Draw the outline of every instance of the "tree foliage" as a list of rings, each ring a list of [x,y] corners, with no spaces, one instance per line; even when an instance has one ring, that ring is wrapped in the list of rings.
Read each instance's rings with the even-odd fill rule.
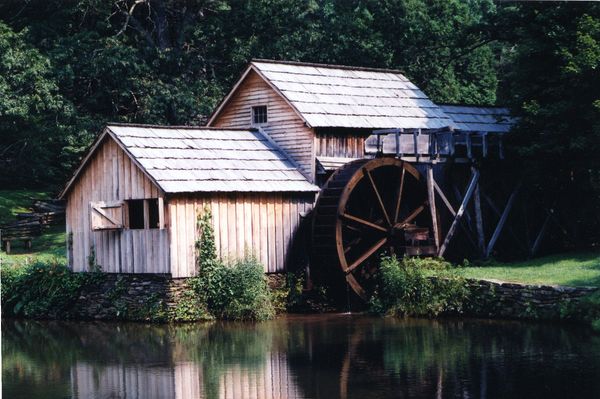
[[[512,135],[510,153],[520,160],[530,183],[557,208],[574,241],[589,243],[599,239],[600,217],[600,106],[600,4],[543,4],[537,3],[519,7],[508,6],[499,13],[497,34],[500,39],[515,46],[509,68],[505,72],[505,83],[502,87],[502,96],[520,120]]]

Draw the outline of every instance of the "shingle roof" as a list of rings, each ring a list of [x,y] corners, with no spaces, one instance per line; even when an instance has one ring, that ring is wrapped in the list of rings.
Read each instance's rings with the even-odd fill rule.
[[[165,127],[145,125],[123,125],[109,124],[96,141],[60,195],[64,197],[92,155],[106,136],[111,136],[133,159],[154,182],[166,193],[219,192],[316,192],[320,189],[306,180],[297,167],[277,145],[255,130],[220,129],[201,127],[196,128],[184,127]]]
[[[515,118],[511,117],[508,108],[492,107],[469,106],[455,105],[440,105],[444,112],[453,120],[453,128],[464,131],[474,131],[498,133],[507,133],[516,122]]]
[[[288,101],[311,127],[393,128],[441,128],[451,125],[451,119],[417,87],[398,71],[383,69],[369,69],[326,65],[256,60],[251,62],[250,67],[254,69],[274,86]]]
[[[318,188],[307,181],[287,155],[258,131],[202,128],[147,127],[116,125],[110,125],[106,127],[136,160],[157,184],[167,193],[190,192],[317,192]]]

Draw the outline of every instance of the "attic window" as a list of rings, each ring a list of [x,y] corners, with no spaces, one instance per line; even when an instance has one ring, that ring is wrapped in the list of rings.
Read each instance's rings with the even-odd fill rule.
[[[254,125],[258,125],[267,123],[267,106],[255,106],[253,107],[252,108],[252,124]]]

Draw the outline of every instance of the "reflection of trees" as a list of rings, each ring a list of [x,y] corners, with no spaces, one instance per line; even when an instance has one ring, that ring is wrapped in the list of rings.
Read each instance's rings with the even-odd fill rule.
[[[545,324],[473,320],[365,319],[347,319],[334,323],[331,319],[326,326],[320,321],[304,323],[290,334],[288,357],[292,371],[305,395],[311,397],[373,398],[390,397],[463,397],[467,392],[469,397],[485,397],[495,392],[504,397],[523,397],[522,392],[529,392],[528,397],[542,397],[540,387],[559,387],[574,376],[582,375],[574,365],[573,358],[588,358],[590,353],[600,353],[600,339],[590,337],[587,332]],[[596,355],[587,374],[600,371],[600,360]],[[585,387],[588,392],[600,392],[599,380],[595,386]],[[529,376],[532,370],[544,370],[540,374]],[[571,374],[560,373],[565,369],[572,368]],[[586,381],[598,380],[590,374]],[[590,344],[582,347],[582,341]]]

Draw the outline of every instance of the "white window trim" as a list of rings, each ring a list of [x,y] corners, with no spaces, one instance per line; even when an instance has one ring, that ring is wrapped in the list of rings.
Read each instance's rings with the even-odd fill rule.
[[[268,104],[260,104],[258,105],[252,105],[250,111],[251,126],[264,126],[268,125],[269,121],[269,108]],[[254,120],[254,108],[256,107],[265,107],[266,111],[266,122],[262,123],[255,123]]]

